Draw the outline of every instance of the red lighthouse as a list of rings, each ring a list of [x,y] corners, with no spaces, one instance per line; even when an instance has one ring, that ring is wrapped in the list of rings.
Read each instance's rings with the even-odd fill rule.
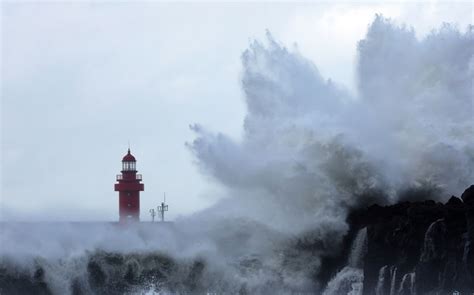
[[[135,157],[130,153],[130,149],[128,149],[128,153],[122,158],[122,174],[117,175],[116,180],[119,182],[115,184],[115,191],[119,191],[119,221],[122,223],[130,221],[139,221],[140,209],[140,191],[144,191],[144,184],[140,183],[142,179],[141,174],[137,174]]]

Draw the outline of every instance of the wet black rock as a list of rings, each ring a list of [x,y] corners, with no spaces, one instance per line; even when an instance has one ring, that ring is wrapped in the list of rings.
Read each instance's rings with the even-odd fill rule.
[[[463,201],[467,208],[466,209],[467,233],[466,240],[467,240],[464,252],[463,263],[465,266],[466,275],[471,278],[471,282],[474,281],[474,185],[472,185],[463,193],[461,197]]]
[[[464,203],[469,206],[471,207],[474,206],[474,185],[472,185],[467,189],[465,190],[461,197]]]
[[[383,206],[373,205],[367,208],[353,212],[348,219],[352,231],[367,227],[367,253],[364,259],[364,281],[363,294],[371,295],[392,294],[451,294],[455,291],[471,294],[474,290],[474,186],[470,186],[462,195],[460,199],[454,196],[445,204],[432,201],[404,202],[389,206]]]

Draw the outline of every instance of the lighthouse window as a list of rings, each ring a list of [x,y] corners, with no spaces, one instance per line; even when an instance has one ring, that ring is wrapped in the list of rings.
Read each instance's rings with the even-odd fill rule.
[[[127,171],[131,170],[130,167],[131,167],[131,163],[129,162],[123,162],[123,170]]]
[[[136,163],[134,162],[123,162],[123,169],[121,170],[128,171],[135,171],[136,169]]]

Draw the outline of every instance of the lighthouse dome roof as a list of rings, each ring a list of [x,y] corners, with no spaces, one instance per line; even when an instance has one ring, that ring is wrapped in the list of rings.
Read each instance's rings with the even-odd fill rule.
[[[134,156],[130,153],[130,149],[128,149],[128,153],[123,157],[122,162],[136,162],[136,160]]]

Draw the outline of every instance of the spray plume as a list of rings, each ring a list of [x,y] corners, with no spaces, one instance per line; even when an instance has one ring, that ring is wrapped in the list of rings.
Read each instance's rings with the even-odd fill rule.
[[[211,175],[226,187],[232,196],[228,201],[234,206],[242,206],[253,218],[278,228],[303,228],[307,225],[316,226],[323,220],[341,220],[345,210],[373,203],[393,203],[417,191],[425,192],[424,197],[439,198],[448,194],[458,194],[474,180],[474,128],[472,82],[474,66],[474,41],[472,27],[462,34],[454,26],[446,24],[423,39],[417,40],[413,29],[395,25],[389,20],[377,15],[365,38],[359,42],[357,72],[358,94],[354,97],[334,82],[323,78],[315,65],[296,50],[290,51],[275,41],[268,32],[267,46],[255,40],[242,55],[243,71],[242,85],[244,90],[247,108],[242,142],[236,142],[222,134],[213,134],[198,126],[191,126],[199,136],[190,146],[203,170]]]

